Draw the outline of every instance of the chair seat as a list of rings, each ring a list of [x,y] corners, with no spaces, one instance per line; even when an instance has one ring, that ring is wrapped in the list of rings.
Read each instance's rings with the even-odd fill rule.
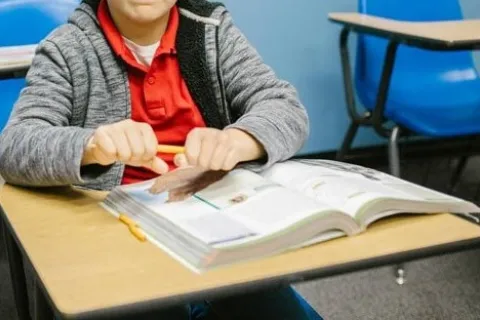
[[[428,111],[409,108],[402,109],[398,108],[386,117],[396,123],[419,135],[434,137],[449,137],[475,135],[480,134],[480,111],[477,107],[475,112],[464,112],[453,115],[451,110],[445,110],[445,113],[437,111],[428,113]],[[454,115],[455,119],[451,119]]]
[[[393,77],[385,110],[385,117],[417,134],[435,137],[447,137],[480,134],[480,81],[475,70],[465,70],[465,71],[448,74],[426,76],[419,74],[398,74]],[[369,81],[364,81],[357,79],[357,88],[361,102],[369,110],[373,109],[377,96],[377,92],[373,83]],[[415,77],[414,81],[404,81],[406,79]]]

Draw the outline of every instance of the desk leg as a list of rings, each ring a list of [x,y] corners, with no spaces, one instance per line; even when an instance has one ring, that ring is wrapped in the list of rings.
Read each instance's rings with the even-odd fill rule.
[[[23,259],[19,248],[13,237],[9,231],[6,225],[7,222],[4,221],[3,225],[5,241],[13,290],[17,313],[20,320],[31,320],[31,317],[29,313],[29,306],[25,272],[24,270]]]
[[[35,305],[34,318],[36,320],[50,320],[54,319],[52,310],[46,298],[44,293],[40,287],[37,282],[39,280],[36,280],[35,286],[34,307]]]

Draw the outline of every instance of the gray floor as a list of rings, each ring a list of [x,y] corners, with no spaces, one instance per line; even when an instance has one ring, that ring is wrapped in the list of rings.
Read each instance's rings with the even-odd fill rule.
[[[328,320],[370,319],[375,320],[429,319],[475,320],[480,318],[480,250],[476,250],[413,262],[406,265],[407,275],[407,283],[399,287],[394,280],[393,267],[386,267],[302,284],[296,287],[312,305]],[[454,161],[444,159],[433,161],[414,161],[405,166],[403,174],[406,178],[418,183],[422,182],[424,169],[431,168],[427,184],[428,186],[441,191],[445,190]],[[0,242],[0,320],[16,320],[7,265],[3,248],[3,242]],[[475,195],[480,179],[480,159],[474,159],[468,167],[456,194],[469,199]]]

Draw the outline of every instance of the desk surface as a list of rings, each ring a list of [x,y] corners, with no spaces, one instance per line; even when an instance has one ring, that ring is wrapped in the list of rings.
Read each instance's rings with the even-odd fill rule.
[[[426,41],[430,41],[442,43],[446,45],[480,45],[480,20],[467,20],[453,21],[431,22],[413,22],[393,20],[367,15],[356,13],[331,13],[328,18],[335,22],[347,25],[368,31],[375,31],[391,35],[396,35],[402,37],[408,37],[420,39]]]
[[[141,243],[131,236],[125,227],[98,205],[104,194],[83,192],[70,189],[50,189],[39,192],[6,186],[0,193],[0,199],[9,229],[13,228],[16,238],[20,243],[59,312],[67,316],[75,315],[80,318],[87,314],[118,311],[204,298],[241,290],[246,290],[265,286],[354,271],[369,267],[454,251],[480,244],[480,228],[469,222],[451,215],[440,215],[396,218],[378,222],[366,233],[355,237],[339,239],[296,251],[256,261],[242,263],[208,272],[202,275],[194,274],[156,247],[148,243]]]
[[[37,45],[26,45],[22,46],[0,47],[0,74],[12,74],[19,71],[23,71],[29,68],[31,64]]]

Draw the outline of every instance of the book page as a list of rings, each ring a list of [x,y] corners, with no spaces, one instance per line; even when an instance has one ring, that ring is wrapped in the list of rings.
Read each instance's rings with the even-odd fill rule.
[[[414,184],[375,170],[351,164],[325,160],[299,160],[278,164],[263,174],[266,178],[288,187],[293,188],[318,201],[339,209],[354,217],[357,212],[363,205],[381,198],[387,198],[410,201],[437,202],[464,201]]]
[[[209,245],[215,245],[233,241],[246,241],[286,227],[295,222],[314,213],[319,211],[319,206],[312,200],[300,194],[286,189],[277,184],[273,183],[254,173],[244,170],[235,170],[219,181],[213,184],[185,201],[168,203],[168,194],[152,195],[148,191],[153,182],[121,187],[126,192],[136,201]],[[325,210],[331,209],[325,206]]]

